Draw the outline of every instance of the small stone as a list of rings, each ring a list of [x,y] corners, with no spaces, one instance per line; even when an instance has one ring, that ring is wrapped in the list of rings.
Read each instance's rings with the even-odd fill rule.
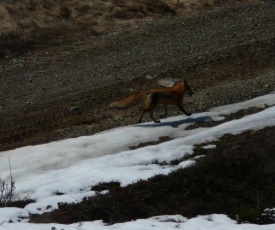
[[[81,113],[81,109],[77,106],[73,106],[72,108],[71,106],[70,113],[75,114],[80,114]]]
[[[153,76],[149,75],[146,75],[145,78],[149,80],[153,79]]]
[[[162,78],[164,79],[160,79],[158,82],[158,86],[159,85],[167,87],[172,87],[175,83],[174,79],[170,78]]]
[[[268,106],[265,104],[259,104],[254,107],[260,109],[264,109]]]

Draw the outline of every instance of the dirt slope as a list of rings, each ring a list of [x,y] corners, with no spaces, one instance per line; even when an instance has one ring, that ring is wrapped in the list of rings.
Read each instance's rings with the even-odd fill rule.
[[[186,98],[186,109],[195,112],[201,111],[216,105],[232,103],[274,91],[275,85],[275,1],[264,1],[259,4],[249,5],[241,5],[233,7],[213,8],[195,15],[190,15],[186,17],[167,17],[154,21],[142,21],[136,24],[135,28],[106,35],[87,37],[74,42],[60,42],[60,46],[42,48],[34,50],[23,56],[15,57],[9,61],[1,60],[0,73],[0,151],[26,145],[46,142],[69,137],[91,134],[113,127],[136,123],[138,117],[135,109],[123,111],[116,111],[108,107],[109,103],[116,99],[127,95],[133,91],[157,87],[158,80],[162,78],[188,79],[195,92],[194,98]],[[172,110],[169,115],[178,114],[177,110]]]

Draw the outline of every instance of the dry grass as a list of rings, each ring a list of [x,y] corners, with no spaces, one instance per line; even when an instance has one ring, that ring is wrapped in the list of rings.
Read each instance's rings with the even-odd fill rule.
[[[219,6],[226,4],[247,3],[254,3],[260,0],[232,0],[228,1],[224,0],[108,0],[66,0],[24,0],[20,1],[4,0],[0,4],[0,36],[2,40],[0,44],[0,56],[7,55],[1,48],[6,47],[7,40],[16,39],[16,42],[22,44],[22,41],[28,41],[26,45],[31,48],[32,43],[43,42],[53,38],[60,37],[72,38],[76,36],[88,36],[103,33],[110,30],[113,25],[124,25],[126,21],[131,23],[136,20],[145,19],[150,19],[159,17],[184,14],[210,7]],[[116,29],[120,26],[115,26]]]
[[[2,36],[6,35],[15,34],[22,35],[38,29],[43,29],[51,27],[60,27],[74,28],[74,24],[88,24],[94,26],[101,24],[117,19],[119,20],[148,17],[152,17],[159,14],[171,13],[172,11],[169,5],[163,1],[124,1],[120,0],[104,1],[97,0],[91,1],[86,0],[82,1],[76,0],[63,1],[47,0],[27,0],[23,1],[3,1],[0,4],[0,11],[1,19],[0,28]]]

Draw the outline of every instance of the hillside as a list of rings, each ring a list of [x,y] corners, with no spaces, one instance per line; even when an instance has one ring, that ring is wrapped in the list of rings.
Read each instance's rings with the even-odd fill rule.
[[[270,92],[274,89],[274,41],[275,33],[274,29],[275,13],[274,1],[262,1],[252,4],[239,4],[217,7],[205,7],[196,13],[191,13],[184,16],[161,15],[155,20],[144,18],[130,25],[124,20],[125,27],[111,32],[96,36],[92,35],[77,37],[68,40],[63,37],[48,38],[42,42],[37,40],[34,47],[27,47],[28,51],[18,56],[12,53],[1,60],[0,77],[1,84],[0,125],[0,150],[8,149],[31,144],[43,143],[54,140],[92,134],[107,129],[118,126],[136,123],[138,112],[136,108],[125,111],[116,111],[108,107],[109,103],[134,91],[159,87],[158,81],[164,78],[179,79],[186,78],[194,90],[195,94],[192,100],[186,99],[186,106],[193,112],[203,111],[216,105],[226,104],[243,100]],[[13,47],[20,44],[19,40],[15,40]],[[5,43],[2,48],[8,50]],[[174,110],[170,115],[178,113]]]
[[[139,107],[126,110],[116,110],[108,106],[111,102],[139,90],[161,87],[165,87],[162,82],[171,82],[182,79],[187,79],[194,92],[193,98],[186,97],[184,103],[186,110],[195,113],[207,112],[210,108],[239,102],[274,92],[275,84],[275,1],[269,0],[234,1],[212,0],[180,0],[154,1],[146,0],[76,1],[34,0],[12,1],[6,0],[0,2],[0,28],[1,32],[0,51],[0,151],[10,150],[21,147],[52,142],[69,138],[96,134],[113,128],[136,124],[139,116]],[[178,171],[169,176],[159,176],[122,188],[116,183],[98,184],[93,188],[99,192],[109,188],[110,193],[72,205],[62,204],[60,210],[39,216],[31,216],[31,222],[44,222],[74,223],[80,221],[102,219],[109,224],[139,218],[147,218],[155,215],[179,213],[188,217],[216,212],[225,214],[240,221],[261,224],[271,223],[275,219],[262,217],[262,210],[267,207],[274,208],[274,153],[274,126],[255,131],[249,131],[236,135],[225,135],[218,141],[212,142],[218,147],[206,150],[197,146],[194,153],[190,158],[204,154],[208,156],[198,160],[196,166],[184,171]],[[258,107],[241,110],[228,115],[220,124],[260,112],[269,107],[265,104]],[[166,142],[172,139],[164,135],[158,141],[146,142],[138,146],[130,146],[134,149]],[[185,129],[213,127],[213,122],[203,120]],[[170,107],[169,116],[181,115],[180,110]],[[187,200],[186,206],[170,205],[169,200],[176,204],[178,200]],[[83,210],[84,206],[86,211],[96,213],[92,218]],[[110,213],[105,208],[111,204],[114,211]],[[126,209],[127,203],[132,203],[133,210]],[[166,162],[154,162],[163,166],[170,165]],[[79,210],[75,216],[71,215],[75,209]],[[150,121],[148,114],[143,120]],[[188,178],[181,183],[179,178]],[[179,158],[173,163],[178,164]]]
[[[9,180],[11,172],[15,184],[14,197],[21,197],[20,201],[3,203],[3,185],[0,191],[0,220],[5,229],[14,229],[31,228],[42,229],[59,224],[60,229],[72,224],[71,229],[77,229],[77,223],[98,224],[98,219],[103,229],[110,228],[105,225],[125,222],[129,224],[132,220],[152,218],[154,216],[172,216],[166,221],[174,224],[174,215],[185,217],[176,222],[182,224],[203,215],[209,221],[214,221],[214,214],[227,215],[235,223],[250,223],[263,224],[262,229],[274,228],[274,180],[274,149],[275,93],[237,103],[213,108],[206,112],[195,113],[188,119],[185,115],[170,117],[157,124],[150,122],[107,130],[98,134],[73,138],[41,145],[29,146],[4,152],[0,156],[0,174],[5,181]]]

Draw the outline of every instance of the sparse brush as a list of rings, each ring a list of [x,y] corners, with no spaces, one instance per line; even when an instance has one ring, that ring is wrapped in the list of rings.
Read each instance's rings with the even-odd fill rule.
[[[99,191],[106,189],[111,190],[106,194],[100,194],[94,197],[86,198],[80,203],[74,204],[59,203],[59,209],[52,212],[31,217],[31,222],[57,222],[67,224],[82,221],[89,221],[101,219],[109,224],[160,215],[179,214],[190,218],[199,215],[209,215],[213,213],[223,213],[242,222],[248,222],[260,224],[274,223],[274,211],[264,211],[268,208],[273,208],[275,204],[275,173],[274,165],[275,161],[274,152],[275,144],[274,140],[275,128],[268,127],[256,132],[246,132],[237,136],[229,135],[225,136],[215,143],[217,147],[213,149],[204,149],[199,147],[195,150],[198,154],[207,156],[198,159],[196,164],[188,168],[175,171],[168,176],[158,175],[146,181],[142,181],[120,188],[119,183],[103,184],[93,187]],[[208,220],[214,220],[210,215]]]
[[[13,179],[11,171],[10,161],[9,160],[10,176],[10,183],[6,182],[7,181],[0,178],[0,207],[7,206],[7,204],[11,202],[14,196],[15,186],[15,181]]]
[[[0,207],[15,207],[24,208],[27,204],[35,202],[34,200],[28,198],[28,195],[22,199],[18,197],[15,193],[15,188],[16,190],[15,183],[15,182],[12,175],[10,162],[9,160],[10,177],[9,181],[3,180],[5,179],[0,178]]]
[[[9,183],[4,180],[0,178],[0,207],[8,206],[6,205],[11,202],[14,195],[15,187],[15,183],[11,177],[10,183]]]

